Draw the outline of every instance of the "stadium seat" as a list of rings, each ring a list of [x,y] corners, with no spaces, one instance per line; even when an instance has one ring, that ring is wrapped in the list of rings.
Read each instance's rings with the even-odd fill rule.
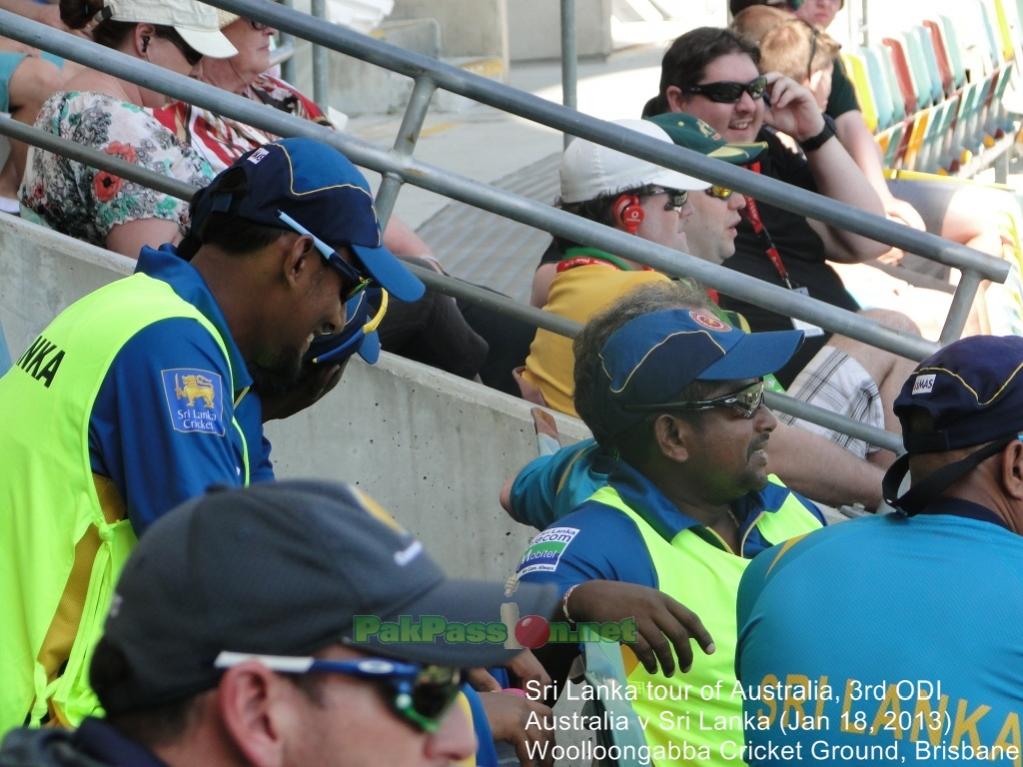
[[[863,118],[869,130],[873,133],[877,131],[879,122],[878,111],[865,60],[863,56],[857,53],[842,53],[842,59],[848,76],[854,87]]]
[[[870,46],[859,51],[865,63],[871,90],[877,115],[877,130],[885,131],[891,127],[895,121],[895,108],[892,95],[887,78],[882,67],[881,54]]]
[[[945,95],[950,96],[957,90],[957,86],[949,58],[943,34],[938,22],[931,20],[924,20],[923,25],[931,39],[931,44]]]
[[[945,87],[929,32],[924,26],[920,25],[914,27],[907,32],[907,37],[913,40],[914,48],[918,51],[924,66],[924,73],[930,85],[930,92],[932,103],[939,104],[946,95]]]
[[[895,72],[899,88],[904,102],[906,115],[911,116],[922,106],[918,103],[917,90],[912,71],[906,55],[903,43],[894,38],[884,38],[882,42],[888,49]]]

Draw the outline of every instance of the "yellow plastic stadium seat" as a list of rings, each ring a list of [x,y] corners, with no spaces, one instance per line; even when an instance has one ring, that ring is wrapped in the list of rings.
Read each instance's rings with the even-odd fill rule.
[[[846,70],[853,84],[864,120],[871,133],[876,132],[878,125],[878,114],[866,63],[863,57],[859,54],[842,52],[841,56]]]

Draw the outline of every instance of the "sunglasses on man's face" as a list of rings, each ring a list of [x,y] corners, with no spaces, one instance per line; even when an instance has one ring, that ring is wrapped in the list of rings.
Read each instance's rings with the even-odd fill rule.
[[[377,657],[369,657],[348,661],[321,660],[316,658],[249,654],[224,651],[219,654],[214,662],[215,668],[226,669],[254,659],[274,672],[287,674],[336,673],[376,682],[386,691],[388,702],[394,712],[416,729],[430,733],[436,732],[441,728],[445,715],[459,693],[461,682],[461,670],[450,667],[399,662]]]
[[[373,283],[373,278],[360,272],[356,267],[344,260],[336,250],[332,248],[289,215],[282,211],[278,211],[278,218],[291,229],[299,234],[309,236],[312,240],[315,248],[328,263],[340,271],[347,285],[342,289],[342,299],[346,302],[364,290]]]
[[[721,81],[690,86],[684,89],[685,93],[702,95],[714,102],[732,104],[738,102],[744,93],[748,93],[754,100],[764,98],[767,91],[767,80],[763,75],[745,83],[733,81]]]
[[[625,411],[646,412],[701,411],[718,408],[730,408],[746,419],[752,419],[763,404],[764,398],[764,380],[759,380],[739,390],[712,399],[700,400],[677,401],[653,404],[631,405],[624,406]]]
[[[688,200],[688,191],[661,187],[653,187],[650,192],[650,196],[663,193],[668,196],[668,200],[665,204],[664,209],[666,211],[673,210],[679,214]]]
[[[707,195],[720,200],[728,200],[733,195],[734,191],[726,187],[715,185],[713,185],[704,190]]]

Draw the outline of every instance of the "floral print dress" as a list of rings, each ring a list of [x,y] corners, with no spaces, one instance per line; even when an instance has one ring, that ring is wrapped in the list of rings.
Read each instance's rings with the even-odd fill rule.
[[[23,211],[31,212],[44,224],[60,232],[102,247],[114,226],[137,220],[154,219],[173,221],[183,228],[187,225],[188,203],[131,181],[31,146],[19,195]],[[214,175],[208,163],[190,147],[182,144],[144,108],[104,94],[88,92],[59,92],[49,98],[39,111],[36,127],[79,144],[100,150],[152,171],[198,186],[206,186]]]

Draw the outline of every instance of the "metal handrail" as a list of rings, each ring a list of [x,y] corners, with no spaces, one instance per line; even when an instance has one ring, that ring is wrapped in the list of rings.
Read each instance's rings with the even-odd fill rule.
[[[575,216],[545,204],[445,171],[394,151],[386,151],[365,142],[154,65],[84,39],[58,31],[0,9],[0,33],[30,45],[58,53],[70,59],[279,135],[302,135],[325,142],[343,151],[353,162],[435,192],[584,244],[598,247],[651,266],[670,275],[692,277],[706,285],[737,298],[917,360],[934,352],[938,346],[916,335],[900,332],[848,311],[783,288]],[[622,132],[618,126],[602,123],[607,128]],[[684,152],[680,148],[668,146],[669,150]]]
[[[189,201],[197,188],[185,182],[170,178],[99,150],[79,145],[44,131],[23,124],[9,117],[0,117],[0,134],[54,152],[145,185],[179,199]],[[513,300],[500,294],[442,274],[411,262],[408,267],[428,286],[443,293],[496,310],[508,316],[572,339],[581,329],[581,323]],[[901,451],[901,441],[898,436],[801,401],[790,396],[766,392],[768,405],[787,414],[843,432],[877,446],[897,452]]]
[[[562,102],[565,107],[575,110],[578,106],[577,95],[578,67],[576,9],[576,0],[560,0],[561,63],[562,81]],[[564,146],[567,147],[571,139],[570,134],[564,134]]]
[[[907,250],[962,270],[963,278],[956,287],[941,333],[942,344],[960,337],[982,278],[1004,282],[1009,271],[1006,263],[964,246],[863,212],[854,207],[717,160],[691,150],[666,146],[663,142],[557,106],[542,99],[429,58],[366,38],[348,30],[316,23],[304,15],[285,12],[264,0],[214,0],[213,4],[293,32],[308,40],[417,79],[429,77],[433,85],[564,131],[567,144],[569,134],[580,136],[736,189],[773,204]],[[396,187],[387,192],[395,198],[401,182],[395,180]],[[405,112],[408,119],[417,108],[410,104]],[[425,119],[425,111],[415,119]]]
[[[311,17],[263,0],[211,0],[210,4],[272,26],[321,45],[412,78],[429,75],[436,86],[496,108],[651,161],[738,190],[757,199],[910,251],[959,269],[977,271],[985,279],[1004,282],[1009,268],[1003,261],[970,248],[863,211],[859,209],[681,147],[670,146],[649,136],[624,130],[619,126],[570,109],[418,53],[407,51],[340,26],[319,24]]]

